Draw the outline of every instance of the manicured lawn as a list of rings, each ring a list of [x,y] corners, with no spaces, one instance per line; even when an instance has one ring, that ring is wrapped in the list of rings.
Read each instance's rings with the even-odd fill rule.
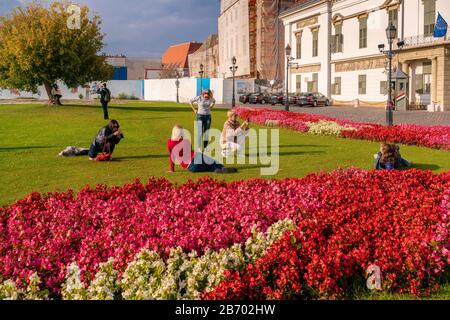
[[[169,165],[166,141],[170,137],[172,125],[179,123],[193,133],[194,115],[188,106],[183,104],[139,102],[112,103],[109,114],[121,123],[126,138],[117,146],[113,161],[109,163],[95,163],[88,161],[87,157],[67,158],[56,157],[58,153],[67,146],[88,147],[99,128],[105,124],[100,107],[91,105],[70,105],[59,107],[49,107],[41,105],[0,105],[0,121],[2,125],[2,138],[0,142],[0,168],[2,173],[0,187],[0,205],[6,205],[34,191],[41,192],[64,191],[68,189],[78,190],[88,184],[93,186],[97,184],[119,185],[132,181],[135,177],[146,181],[150,176],[165,177],[172,181],[181,183],[191,179],[195,180],[201,176],[180,170],[172,174],[168,173]],[[322,170],[329,171],[337,168],[354,166],[367,169],[372,168],[373,154],[377,152],[379,144],[365,141],[341,139],[303,134],[287,130],[280,130],[280,170],[276,176],[262,177],[269,178],[302,177],[308,174]],[[407,146],[402,146],[401,150],[405,158],[412,160],[417,168],[441,172],[450,170],[450,152]],[[261,177],[260,170],[262,165],[260,164],[235,165],[240,169],[239,173],[225,176],[214,174],[210,176],[229,181]],[[221,129],[226,116],[226,110],[217,109],[213,116],[213,128]]]
[[[0,205],[7,205],[35,191],[40,192],[66,191],[68,189],[79,190],[88,184],[93,186],[97,184],[120,185],[131,181],[135,178],[146,180],[152,176],[168,178],[172,181],[180,183],[203,176],[192,174],[179,168],[177,172],[172,174],[168,173],[169,165],[166,143],[170,136],[173,125],[178,123],[193,132],[194,116],[186,104],[138,102],[113,103],[109,114],[121,123],[126,138],[118,145],[112,163],[99,163],[88,161],[87,157],[61,158],[56,155],[67,146],[88,147],[94,136],[101,126],[105,125],[100,107],[91,105],[70,105],[59,107],[49,107],[41,105],[0,105],[0,122],[2,126],[2,137],[0,141],[0,168],[1,172],[0,195]],[[344,168],[353,166],[366,169],[373,168],[373,154],[377,152],[379,144],[365,141],[341,139],[303,134],[287,130],[280,130],[280,169],[277,175],[262,178],[273,178],[300,177],[323,170],[330,171],[340,167]],[[413,162],[415,168],[432,170],[437,173],[450,170],[450,152],[409,146],[401,146],[403,156]],[[236,165],[239,169],[239,173],[225,176],[211,174],[212,177],[229,181],[253,178],[261,178],[260,170],[263,165],[259,164]],[[412,296],[362,293],[359,299],[408,299]],[[213,128],[221,129],[226,117],[226,110],[217,109],[213,116]],[[450,299],[450,287],[447,283],[438,294],[428,298],[441,299]]]

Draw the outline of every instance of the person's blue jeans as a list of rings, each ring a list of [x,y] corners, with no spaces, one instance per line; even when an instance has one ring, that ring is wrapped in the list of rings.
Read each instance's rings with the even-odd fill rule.
[[[108,145],[105,151],[104,149],[106,148],[103,146],[99,145],[95,143],[92,143],[90,147],[89,154],[88,154],[90,158],[96,158],[99,153],[104,151],[108,153],[112,154],[115,148],[115,144],[113,143],[109,143],[109,147]]]
[[[107,120],[109,119],[108,108],[108,102],[104,101],[101,101],[104,114],[104,119]]]
[[[197,139],[197,144],[199,148],[202,148],[202,140],[203,142],[203,149],[204,149],[208,146],[209,140],[209,135],[208,131],[211,127],[211,124],[212,120],[211,115],[201,115],[197,114],[196,118],[197,130],[198,134]]]
[[[393,163],[385,163],[378,160],[376,163],[376,170],[394,170],[395,168]]]
[[[197,152],[194,158],[189,166],[188,166],[187,170],[194,173],[205,172],[213,172],[217,169],[222,169],[224,166],[213,159],[199,152]]]

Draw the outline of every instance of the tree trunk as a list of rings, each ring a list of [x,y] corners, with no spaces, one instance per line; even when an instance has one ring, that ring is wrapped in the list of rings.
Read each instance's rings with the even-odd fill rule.
[[[51,92],[52,91],[51,86],[49,83],[44,83],[44,86],[46,91],[49,98],[48,105],[51,106],[55,105],[55,100]]]

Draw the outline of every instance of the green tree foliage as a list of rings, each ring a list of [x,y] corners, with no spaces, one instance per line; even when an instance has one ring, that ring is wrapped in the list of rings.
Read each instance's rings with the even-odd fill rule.
[[[0,17],[0,87],[28,91],[36,93],[39,85],[44,85],[48,95],[51,100],[51,85],[58,80],[62,81],[69,87],[78,87],[92,81],[105,81],[111,79],[113,74],[113,68],[106,63],[106,56],[100,53],[104,45],[103,41],[104,35],[101,31],[101,21],[100,17],[90,14],[88,6],[79,6],[79,15],[74,16],[74,12],[69,10],[70,2],[55,2],[50,5],[40,2],[34,2],[25,7],[18,7],[6,16]],[[80,29],[73,29],[73,23],[78,18]]]

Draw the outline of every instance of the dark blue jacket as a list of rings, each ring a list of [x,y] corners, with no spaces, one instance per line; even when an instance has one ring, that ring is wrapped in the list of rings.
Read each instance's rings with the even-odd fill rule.
[[[107,88],[102,88],[97,90],[97,94],[100,94],[101,98],[100,100],[102,104],[103,103],[109,102],[110,101],[106,101],[106,96],[108,92],[111,96],[110,90]]]

